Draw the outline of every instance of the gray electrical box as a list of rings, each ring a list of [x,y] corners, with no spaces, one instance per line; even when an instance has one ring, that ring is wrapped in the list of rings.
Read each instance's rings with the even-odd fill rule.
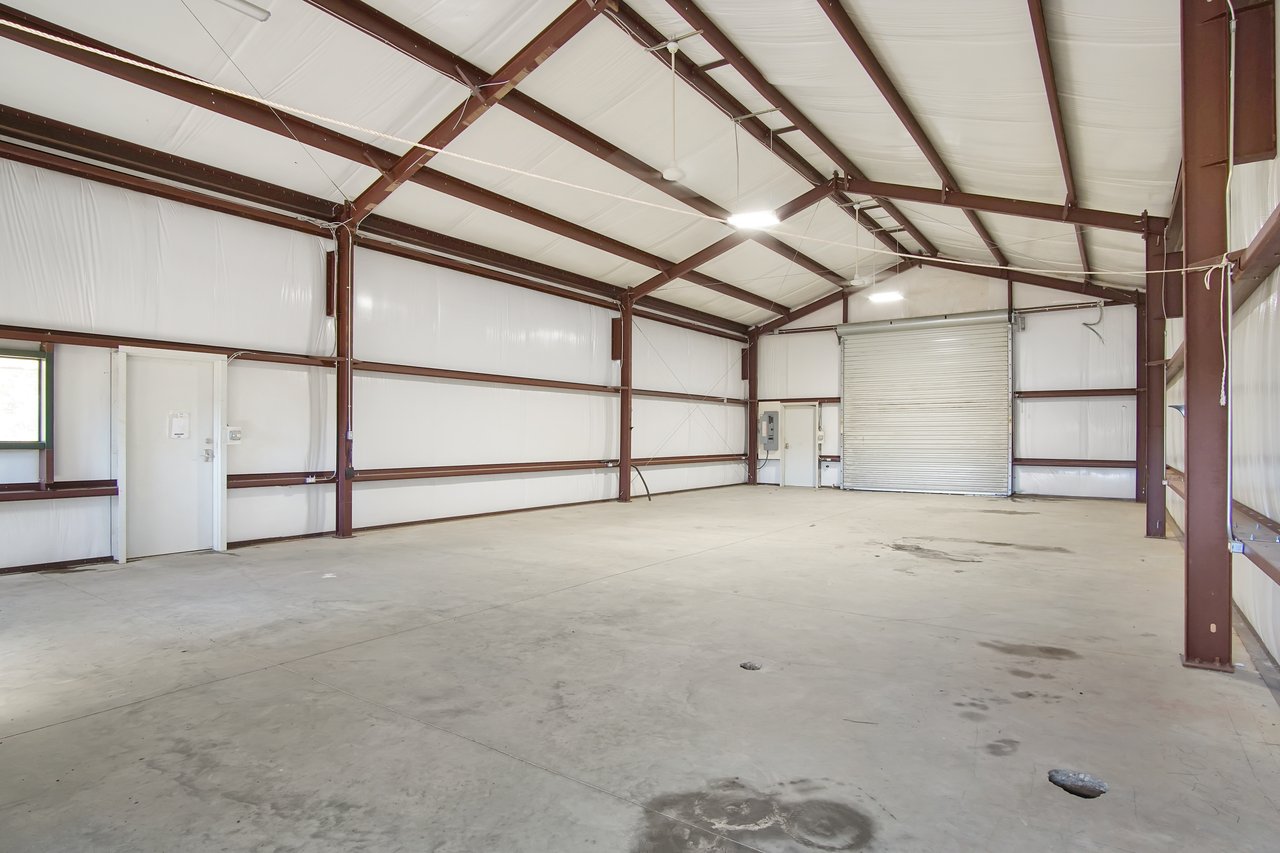
[[[760,423],[760,439],[763,450],[776,452],[779,448],[779,413],[775,411],[766,411],[761,414]]]

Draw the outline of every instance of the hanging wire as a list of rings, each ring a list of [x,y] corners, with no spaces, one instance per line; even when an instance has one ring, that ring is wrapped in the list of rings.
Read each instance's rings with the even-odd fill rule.
[[[548,184],[609,198],[626,203],[660,210],[676,215],[727,224],[725,220],[687,208],[658,203],[588,186],[485,160],[399,136],[275,101],[264,97],[196,78],[167,68],[71,40],[10,20],[0,20],[0,26],[157,74],[266,106],[279,117],[280,112],[426,151],[510,174],[523,176]],[[939,257],[955,267],[1044,274],[1060,274],[1063,270],[1014,266],[1002,267],[991,263]],[[851,243],[797,234],[772,228],[771,233],[837,247],[852,248]],[[1127,270],[1096,270],[1097,275],[1144,277],[1148,272]],[[910,253],[867,247],[865,251],[908,260],[914,258]],[[1205,266],[1187,266],[1165,272],[1204,272]],[[734,121],[736,148],[738,122]],[[290,129],[289,135],[297,139]],[[735,117],[724,112],[731,119]]]
[[[309,147],[300,141],[289,126],[275,109],[263,99],[262,94],[246,73],[233,58],[228,50],[222,45],[185,0],[180,1],[189,14],[259,98],[268,108],[276,118],[289,136],[302,148],[303,152],[315,167],[335,189],[337,197],[345,201],[350,201],[339,185],[329,173],[323,168],[315,157]]]

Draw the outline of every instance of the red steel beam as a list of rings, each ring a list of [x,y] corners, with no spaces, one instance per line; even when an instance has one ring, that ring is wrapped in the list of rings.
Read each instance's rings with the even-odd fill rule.
[[[1219,399],[1230,356],[1224,353],[1231,307],[1225,304],[1225,280],[1220,269],[1212,272],[1204,284],[1184,288],[1187,486],[1185,540],[1186,609],[1184,665],[1232,671],[1232,568],[1228,540],[1229,425],[1228,408]],[[1184,190],[1183,252],[1186,258],[1218,257],[1227,252],[1226,211],[1229,63],[1226,0],[1181,0],[1183,186]],[[1230,394],[1230,377],[1225,378],[1226,390]]]
[[[1037,51],[1066,190],[1065,204],[1068,209],[1077,205],[1078,197],[1065,129],[1060,96],[1052,57],[1046,17],[1042,0],[1028,0],[1028,4]],[[1092,272],[1083,228],[1077,223],[1075,229],[1083,272],[1088,280]]]
[[[297,191],[92,131],[0,103],[0,134],[25,143],[52,148],[64,153],[87,158],[110,166],[140,171],[151,176],[202,190],[233,196],[238,199],[277,210],[326,222],[334,221],[341,209],[340,205]],[[186,199],[191,204],[205,197]]]
[[[1016,466],[1049,467],[1077,467],[1100,468],[1136,468],[1138,464],[1135,460],[1072,459],[1045,458],[1014,458],[1012,463]]]
[[[694,3],[668,0],[668,4],[722,56],[726,64],[732,67],[772,106],[791,122],[794,130],[800,132],[812,142],[847,175],[865,177],[864,173],[779,90],[767,80],[715,23]],[[899,210],[887,198],[876,198],[882,209],[916,240],[927,254],[936,254],[937,250],[924,234]],[[854,218],[865,228],[878,236],[884,230],[866,214],[854,211]],[[769,130],[769,140],[774,147],[778,144],[775,133]],[[704,65],[699,71],[705,74],[709,67]],[[746,109],[734,115],[746,115]]]
[[[482,82],[479,76],[465,80],[473,89],[464,101],[422,138],[420,146],[412,148],[378,179],[358,196],[352,206],[356,223],[368,215],[400,186],[417,172],[443,148],[453,141],[509,93],[531,72],[595,18],[609,0],[574,0],[572,5],[497,71]],[[465,73],[458,69],[453,73],[466,77]]]
[[[428,169],[418,173],[412,180],[428,188],[527,223],[638,264],[661,270],[671,265],[671,261],[561,218],[444,173]],[[707,275],[688,270],[683,275],[688,281],[732,297],[747,304],[778,314],[787,310],[785,306]]]
[[[846,178],[840,184],[846,191],[861,194],[878,194],[907,201],[1027,218],[1069,223],[1111,230],[1140,234],[1163,230],[1168,223],[1166,219],[1145,214],[1130,214],[963,192],[953,189],[938,189],[851,178]]]
[[[676,54],[677,72],[692,88],[729,117],[736,119],[737,125],[773,154],[811,183],[818,184],[831,178],[820,172],[758,117],[752,116],[752,111],[717,82],[713,77],[682,54]],[[623,2],[619,2],[617,12],[606,15],[638,43],[647,48],[667,42],[667,38]],[[884,229],[882,225],[863,211],[842,207],[844,211],[883,244],[894,252],[908,254],[908,250]],[[881,207],[916,239],[926,253],[936,254],[937,250],[891,202],[883,201]],[[763,81],[758,72],[753,75]],[[656,57],[665,62],[665,57]]]
[[[672,280],[686,276],[697,267],[725,253],[750,238],[750,230],[738,230],[686,259],[668,267],[641,284],[631,288],[629,298],[634,299],[652,292]],[[833,192],[833,185],[828,182],[814,187],[778,208],[775,213],[780,221],[784,221],[826,198]],[[781,315],[786,312],[774,310]],[[844,280],[840,278],[840,284],[845,284]]]
[[[888,73],[874,53],[840,0],[817,0],[840,35],[857,58],[932,167],[947,190],[960,190],[960,185],[943,160],[940,153],[918,120]],[[996,261],[1001,266],[1008,266],[1008,261],[992,236],[977,214],[972,210],[965,210],[965,215]]]
[[[1262,283],[1280,264],[1280,207],[1276,207],[1241,256],[1238,271],[1233,278],[1232,309],[1237,310]]]
[[[619,460],[618,501],[625,503],[631,501],[632,451],[633,390],[633,343],[634,323],[631,300],[623,300],[620,307],[620,316],[617,322],[617,335],[619,343]]]
[[[1015,398],[1022,399],[1079,399],[1092,397],[1135,396],[1138,392],[1139,388],[1107,388],[1105,389],[1049,390],[1021,390],[1014,393]]]
[[[348,208],[344,222],[334,233],[336,265],[334,312],[336,336],[336,455],[335,460],[336,504],[335,537],[342,538],[352,537],[352,479],[354,471],[353,450],[353,272],[355,251],[354,228]]]
[[[1147,237],[1146,250],[1148,272],[1142,313],[1146,329],[1142,337],[1144,349],[1139,352],[1139,363],[1144,379],[1145,396],[1137,402],[1144,413],[1142,423],[1145,435],[1142,443],[1147,477],[1145,527],[1146,537],[1163,538],[1166,532],[1166,496],[1163,481],[1165,466],[1165,420],[1169,413],[1166,406],[1165,323],[1165,289],[1179,286],[1182,280],[1165,274],[1165,238],[1160,233]]]
[[[399,158],[390,152],[328,130],[318,125],[282,112],[278,113],[252,100],[222,93],[205,84],[174,78],[151,68],[140,68],[135,65],[0,25],[0,35],[50,54],[220,114],[296,140],[301,143],[385,172],[393,167]],[[0,4],[0,22],[9,21],[74,42],[116,54],[160,69],[164,67],[51,23]],[[303,227],[283,221],[272,221],[284,227]],[[102,176],[104,181],[126,180],[113,176]],[[267,211],[266,216],[280,216]],[[739,329],[746,329],[740,324],[733,324]],[[159,189],[153,195],[166,191]]]
[[[746,373],[748,385],[747,396],[748,403],[746,415],[745,438],[747,453],[747,483],[753,485],[758,483],[758,444],[759,394],[759,335],[753,331],[749,338],[747,346],[743,351],[743,356],[746,360]]]
[[[731,212],[687,187],[662,178],[660,171],[520,91],[512,89],[502,101],[503,107],[538,126],[707,216],[725,220]],[[358,0],[306,0],[311,4],[430,68],[449,77],[461,75],[473,80],[488,77],[482,70],[427,39],[411,28]],[[691,281],[776,313],[772,303],[757,296],[753,300],[748,292],[703,276],[694,276]],[[838,275],[802,253],[795,261],[812,272],[830,280]],[[798,251],[775,239],[757,235],[752,237],[770,249],[792,256]]]
[[[285,214],[161,183],[142,177],[125,173],[40,150],[0,141],[0,158],[79,177],[121,188],[145,193],[149,195],[296,231],[327,237],[328,232],[321,225]]]
[[[495,374],[409,365],[355,360],[352,368],[357,371],[416,376],[462,382],[472,382],[541,388],[555,390],[610,394],[617,393],[618,389],[612,386],[522,376]]]
[[[604,296],[615,305],[627,294],[624,288],[597,281],[582,275],[512,255],[490,248],[397,221],[375,215],[366,219],[362,226],[363,233],[404,242],[424,250],[417,257],[427,263],[435,263],[439,258],[429,253],[443,253],[475,263],[558,284],[564,287]],[[698,331],[744,341],[748,326],[741,323],[647,295],[638,301],[636,305],[646,307],[645,317],[669,324],[683,326],[677,317],[700,325]],[[401,254],[407,257],[414,251],[400,246]],[[556,295],[574,298],[567,292]],[[485,276],[485,272],[476,270],[475,274]],[[381,250],[386,250],[387,244],[382,244]]]
[[[1137,304],[1138,292],[1109,286],[1058,278],[1037,273],[1030,273],[1012,269],[968,266],[963,263],[941,258],[918,258],[912,259],[921,264],[983,276],[1011,280],[1015,282],[1035,285],[1047,288],[1080,294],[1099,299],[1128,304]]]

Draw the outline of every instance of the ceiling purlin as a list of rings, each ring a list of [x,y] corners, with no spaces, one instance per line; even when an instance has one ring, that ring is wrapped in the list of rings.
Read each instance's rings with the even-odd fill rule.
[[[665,180],[658,170],[522,92],[512,89],[501,103],[505,108],[586,152],[621,169],[633,177],[708,216],[723,220],[729,216],[729,211],[681,184]],[[427,39],[411,28],[358,0],[305,0],[310,4],[446,76],[455,77],[459,74],[477,79],[487,76],[482,70]],[[755,232],[748,237],[827,281],[842,285],[845,277],[767,233]],[[777,313],[780,306],[753,294],[691,271],[685,279]],[[820,184],[829,180],[809,167],[809,174],[804,175],[811,183]],[[734,115],[746,114],[745,106],[733,101]],[[618,4],[610,3],[603,10],[608,16],[619,10]],[[898,251],[906,250],[890,237],[886,244]],[[864,215],[869,228],[881,229],[879,224]],[[678,56],[680,64],[688,61]]]
[[[943,183],[944,190],[959,190],[960,186],[931,140],[849,14],[839,0],[817,0],[838,32],[877,87]],[[1009,266],[1008,260],[978,215],[973,210],[966,210],[965,214],[975,231],[985,244],[999,266]]]
[[[519,82],[584,28],[610,1],[574,0],[573,4],[498,70],[482,82],[480,76],[470,77],[459,68],[454,73],[465,78],[462,82],[471,89],[465,100],[423,137],[418,147],[412,148],[358,196],[351,206],[355,224],[368,215],[400,186],[415,175],[442,149],[457,138],[478,119],[515,89]]]
[[[1028,4],[1035,41],[1066,190],[1065,206],[1069,209],[1077,206],[1079,202],[1070,154],[1066,136],[1060,93],[1058,88],[1047,28],[1047,22],[1042,0],[1028,0]],[[1083,227],[1077,223],[1074,227],[1082,266],[1086,281],[1092,281],[1092,271]]]

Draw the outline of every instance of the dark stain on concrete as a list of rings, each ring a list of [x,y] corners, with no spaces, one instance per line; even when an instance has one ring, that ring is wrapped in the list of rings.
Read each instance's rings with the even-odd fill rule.
[[[1037,695],[1032,691],[1017,691],[1010,694],[1015,697],[1021,699],[1029,699],[1033,698]]]
[[[981,559],[970,555],[954,554],[948,552],[899,541],[888,546],[893,550],[927,559],[950,562],[973,563],[982,562]]]
[[[979,722],[987,719],[987,715],[974,711],[964,711],[960,713],[961,717],[970,721]]]
[[[997,757],[1006,757],[1011,755],[1016,752],[1021,742],[1015,739],[1005,738],[988,743],[985,747],[986,751],[990,754]]]
[[[928,542],[948,542],[983,545],[991,547],[1004,548],[1026,551],[1048,553],[1072,553],[1069,549],[1057,546],[1033,545],[999,541],[944,537],[908,537]]]
[[[993,514],[1012,515],[1016,516],[1023,515],[1036,515],[1041,513],[1032,511],[1010,510],[988,509],[984,510],[977,510],[977,512],[988,514]]]
[[[749,850],[766,850],[775,853],[803,853],[807,851],[854,851],[866,848],[875,836],[875,822],[870,816],[854,806],[832,800],[796,796],[793,791],[761,792],[735,778],[711,782],[705,790],[662,795],[647,802],[645,824],[630,853],[738,853]]]
[[[1036,658],[1050,660],[1061,660],[1078,659],[1082,656],[1073,650],[1061,647],[1026,644],[1014,644],[995,641],[982,641],[978,645],[1009,655],[1026,658]],[[1016,674],[1021,673],[1010,670]]]

